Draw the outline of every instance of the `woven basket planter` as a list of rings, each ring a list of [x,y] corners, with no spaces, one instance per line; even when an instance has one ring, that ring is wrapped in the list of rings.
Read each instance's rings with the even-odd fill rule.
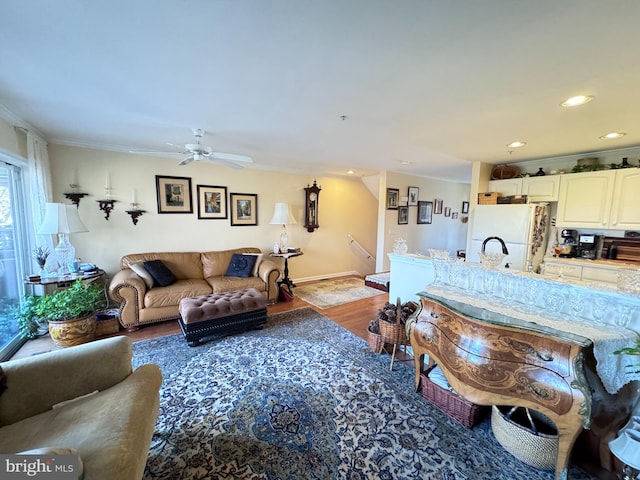
[[[396,323],[393,324],[385,321],[380,321],[380,331],[382,339],[385,343],[395,344],[400,345],[409,345],[410,343],[406,335],[406,329],[404,324]]]
[[[481,421],[488,410],[488,407],[481,406],[473,403],[454,393],[441,387],[430,380],[428,376],[429,371],[421,374],[421,391],[423,397],[450,417],[458,422],[467,428],[472,428]]]
[[[368,329],[368,335],[367,340],[372,351],[377,353],[381,353],[386,349],[390,349],[394,345],[383,342],[382,335],[378,333],[375,333]]]
[[[523,412],[528,411],[530,418],[520,414],[520,418],[517,422],[515,414],[510,418],[506,418],[512,407],[502,407],[503,411],[498,407],[494,405],[492,409],[491,422],[492,430],[497,441],[510,453],[522,461],[532,466],[542,469],[552,470],[556,467],[558,447],[558,434],[543,433],[541,430],[551,431],[555,429],[551,421],[538,412],[521,409]],[[523,423],[530,423],[530,426],[524,426]]]

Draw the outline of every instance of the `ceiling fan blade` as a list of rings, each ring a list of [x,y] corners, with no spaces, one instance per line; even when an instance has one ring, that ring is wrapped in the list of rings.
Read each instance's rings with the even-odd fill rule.
[[[176,165],[181,166],[186,165],[190,163],[195,159],[193,158],[195,157],[191,156],[184,159]]]
[[[181,152],[159,151],[145,151],[129,150],[129,153],[135,154],[148,155],[180,155],[187,154],[190,152]]]
[[[219,160],[227,160],[235,162],[253,163],[253,161],[250,157],[243,155],[234,154],[217,152],[212,152],[208,157]]]
[[[230,168],[238,170],[244,168],[243,166],[233,162],[222,159],[217,159],[211,156],[201,157],[201,161],[209,163],[218,164],[223,165]]]

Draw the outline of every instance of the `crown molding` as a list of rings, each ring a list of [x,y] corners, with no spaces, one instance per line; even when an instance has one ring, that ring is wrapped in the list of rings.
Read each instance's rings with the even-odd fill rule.
[[[0,103],[0,118],[17,127],[22,128],[35,134],[47,141],[47,137],[38,129],[21,118],[10,110],[4,105]]]

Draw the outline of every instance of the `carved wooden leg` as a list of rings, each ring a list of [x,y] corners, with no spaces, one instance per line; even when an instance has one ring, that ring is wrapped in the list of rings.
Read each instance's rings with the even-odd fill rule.
[[[573,430],[570,425],[563,429],[561,428],[558,429],[558,453],[555,474],[556,480],[568,480],[568,465],[572,448],[578,436],[584,428],[579,418],[575,418],[578,421]]]
[[[420,350],[413,346],[414,361],[415,375],[415,390],[417,393],[420,389],[420,375],[423,369],[424,359],[424,352]]]

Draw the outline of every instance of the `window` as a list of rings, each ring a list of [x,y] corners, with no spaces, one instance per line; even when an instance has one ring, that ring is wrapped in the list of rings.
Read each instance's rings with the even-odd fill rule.
[[[11,315],[12,308],[18,305],[25,292],[25,286],[23,280],[25,273],[29,271],[32,263],[29,255],[31,242],[27,227],[30,217],[27,207],[24,184],[24,171],[26,167],[10,164],[11,157],[0,153],[0,361],[8,359],[24,342],[20,336],[17,322]]]

